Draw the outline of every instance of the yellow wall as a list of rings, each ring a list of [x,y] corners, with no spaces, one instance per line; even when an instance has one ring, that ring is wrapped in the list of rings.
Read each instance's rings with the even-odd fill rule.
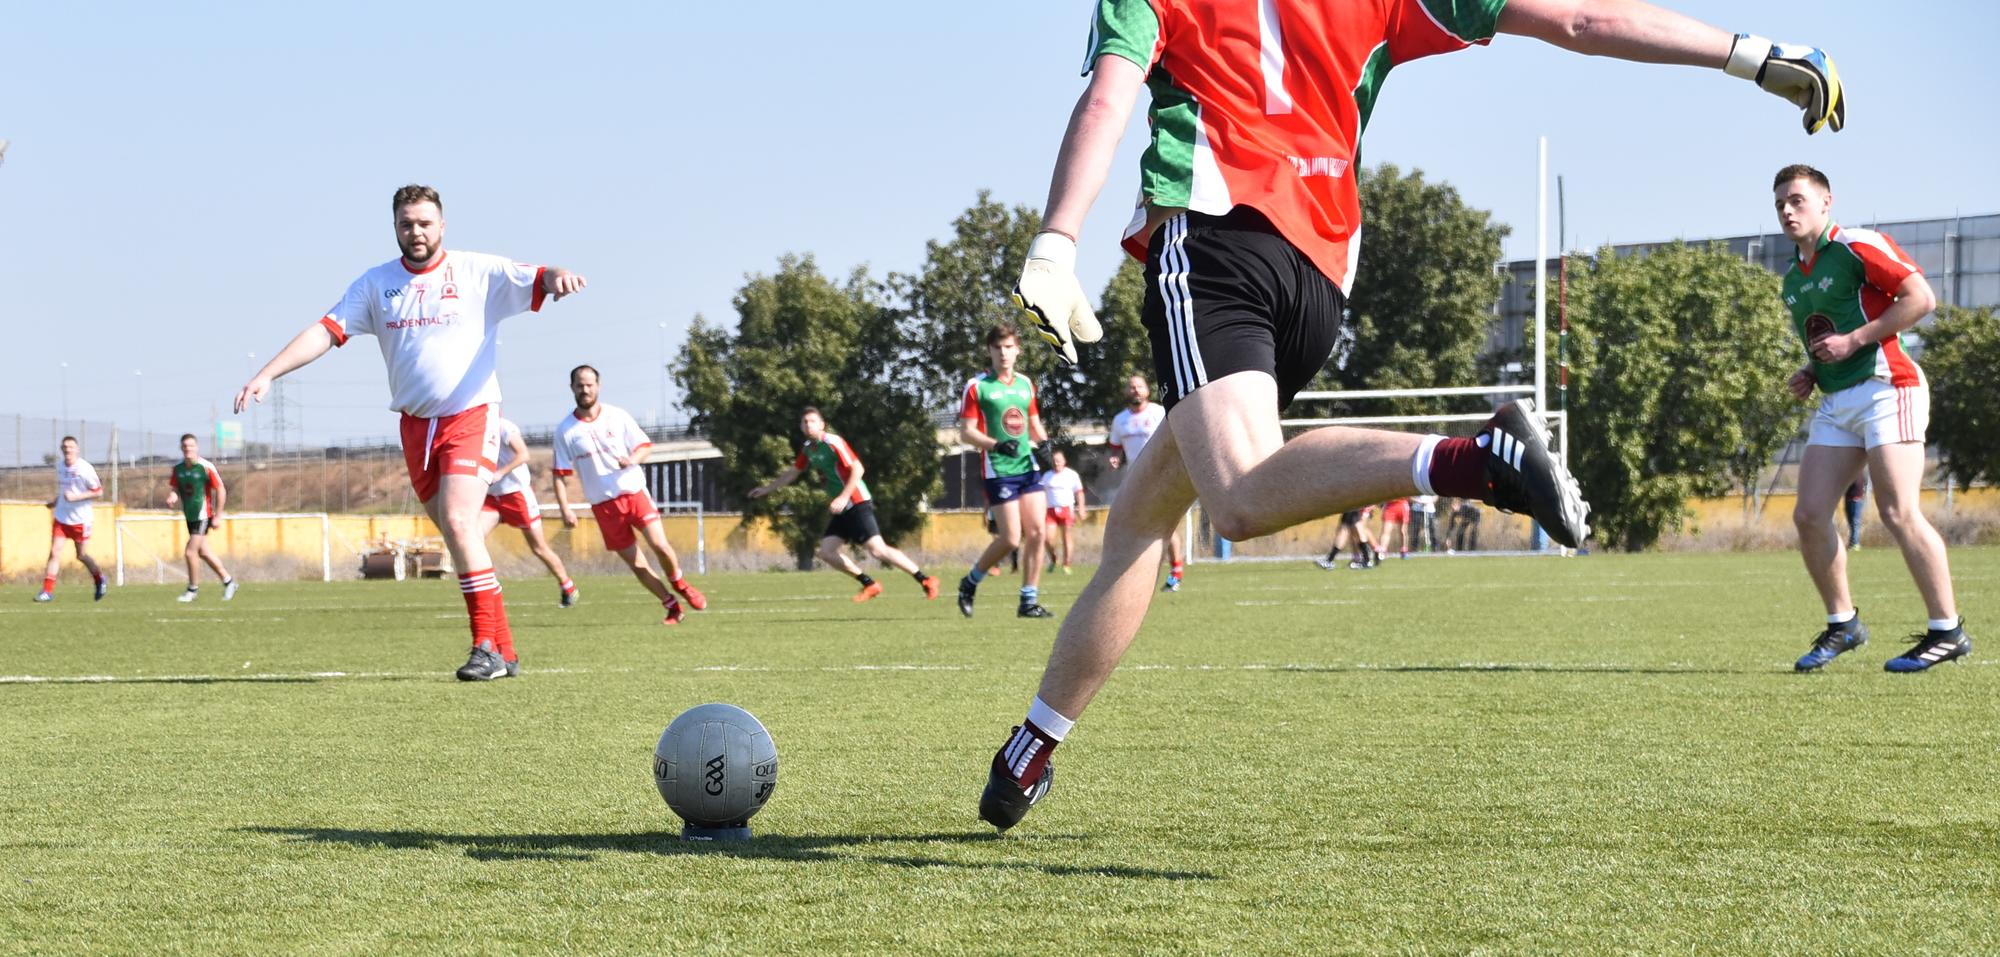
[[[120,514],[176,519],[125,523],[124,544],[128,576],[151,581],[165,565],[167,578],[174,578],[187,533],[178,512],[97,505],[90,551],[107,567],[116,554],[115,521]],[[230,519],[210,539],[223,560],[291,563],[307,574],[319,568],[321,543],[318,518]],[[1784,493],[1770,496],[1759,512],[1747,513],[1741,497],[1690,501],[1694,521],[1681,537],[1683,542],[1747,531],[1789,538],[1795,495]],[[375,541],[435,539],[438,535],[427,517],[335,515],[329,518],[333,575],[337,579],[358,575],[359,554]],[[51,513],[41,502],[0,502],[0,577],[38,576],[48,555]],[[981,512],[933,512],[923,530],[903,547],[921,563],[970,561],[989,541]],[[732,565],[782,564],[789,560],[784,547],[765,525],[746,527],[739,515],[708,515],[703,526],[709,560]],[[1236,547],[1239,554],[1306,554],[1328,547],[1336,524],[1330,517]],[[578,529],[565,531],[558,520],[544,521],[545,533],[567,561],[608,561],[591,515],[585,509]],[[1522,547],[1527,536],[1524,519],[1489,512],[1481,527],[1481,544],[1488,548]],[[667,537],[691,565],[696,550],[694,517],[671,514],[664,519]],[[2000,489],[1985,487],[1955,492],[1954,509],[2000,513]],[[497,559],[516,562],[532,561],[521,536],[503,527],[488,540]],[[1101,538],[1105,510],[1095,508],[1075,534],[1077,551],[1094,560]],[[1941,491],[1923,492],[1924,511],[1936,515],[1945,505]],[[62,551],[68,564],[71,550],[66,544]],[[1867,523],[1875,524],[1872,503]]]

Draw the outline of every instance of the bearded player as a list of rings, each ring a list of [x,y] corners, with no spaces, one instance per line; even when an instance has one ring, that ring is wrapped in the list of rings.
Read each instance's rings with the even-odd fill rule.
[[[1324,0],[1310,4],[1217,0],[1097,0],[1086,89],[1071,116],[1056,165],[1042,232],[1033,239],[1016,295],[1046,343],[1074,363],[1074,338],[1092,342],[1102,333],[1075,276],[1076,236],[1108,173],[1141,84],[1151,85],[1151,147],[1142,155],[1142,205],[1125,238],[1127,251],[1145,260],[1148,286],[1142,309],[1168,414],[1166,426],[1131,466],[1107,527],[1102,564],[1060,631],[1038,694],[991,763],[980,815],[1002,830],[1016,823],[1049,787],[1048,757],[1102,686],[1136,633],[1151,598],[1155,564],[1181,514],[1198,496],[1220,536],[1239,541],[1392,497],[1434,493],[1475,497],[1505,509],[1529,512],[1561,545],[1574,546],[1587,535],[1587,506],[1570,476],[1548,452],[1545,431],[1526,402],[1506,405],[1470,439],[1330,426],[1284,441],[1279,413],[1324,364],[1338,336],[1359,249],[1360,205],[1353,173],[1361,131],[1387,71],[1397,63],[1489,41],[1498,31],[1533,36],[1578,52],[1717,68],[1750,79],[1804,107],[1807,131],[1840,126],[1845,115],[1838,80],[1821,52],[1726,33],[1635,0]]]
[[[240,390],[233,404],[238,415],[252,402],[261,402],[276,379],[306,365],[357,335],[375,335],[386,363],[393,410],[399,413],[402,445],[413,490],[442,535],[456,569],[471,627],[472,653],[455,674],[461,680],[491,680],[519,673],[501,589],[485,544],[482,513],[497,455],[500,391],[496,369],[499,322],[584,289],[585,278],[560,268],[525,265],[487,254],[447,251],[442,245],[445,223],[440,196],[430,186],[410,185],[398,189],[392,199],[393,226],[402,256],[366,271],[319,321],[298,334]]]
[[[1800,163],[1780,170],[1773,183],[1776,211],[1785,235],[1797,245],[1797,254],[1780,290],[1809,356],[1788,384],[1795,397],[1806,400],[1816,388],[1822,395],[1800,465],[1794,519],[1805,564],[1825,606],[1828,624],[1794,666],[1800,671],[1815,671],[1868,639],[1849,592],[1844,551],[1832,521],[1833,509],[1864,470],[1873,481],[1880,518],[1899,546],[1931,617],[1914,647],[1884,664],[1889,672],[1917,672],[1969,654],[1972,644],[1957,613],[1945,544],[1919,507],[1930,392],[1922,371],[1901,348],[1898,336],[1935,308],[1935,294],[1914,262],[1887,234],[1838,226],[1831,218],[1832,193],[1825,173]]]

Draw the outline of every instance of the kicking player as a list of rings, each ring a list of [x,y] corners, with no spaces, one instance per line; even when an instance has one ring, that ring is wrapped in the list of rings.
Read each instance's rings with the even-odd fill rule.
[[[561,268],[526,265],[488,254],[446,251],[442,245],[445,222],[440,196],[430,186],[408,185],[394,192],[391,211],[400,257],[366,271],[320,320],[299,333],[240,390],[233,405],[239,415],[251,401],[261,402],[276,379],[306,365],[358,334],[378,338],[387,369],[392,410],[401,414],[400,435],[413,490],[442,535],[456,569],[471,627],[472,653],[455,674],[462,680],[491,680],[519,673],[500,585],[484,542],[482,512],[497,454],[500,390],[496,369],[498,326],[503,319],[583,290],[585,278]]]
[[[1831,220],[1831,186],[1823,172],[1801,163],[1780,169],[1773,184],[1777,215],[1785,235],[1797,245],[1797,257],[1782,283],[1782,295],[1808,354],[1806,364],[1789,379],[1790,391],[1803,401],[1817,388],[1823,394],[1799,469],[1794,519],[1805,564],[1824,604],[1828,623],[1794,667],[1801,672],[1815,670],[1867,642],[1868,630],[1859,619],[1848,587],[1845,552],[1830,518],[1847,489],[1865,472],[1872,478],[1879,515],[1899,547],[1931,617],[1914,647],[1885,663],[1888,672],[1915,673],[1968,654],[1972,646],[1956,610],[1945,544],[1919,507],[1929,403],[1928,384],[1921,370],[1902,349],[1898,337],[1936,307],[1935,294],[1917,266],[1888,235],[1838,226]]]
[[[1068,467],[1066,454],[1057,449],[1051,453],[1051,469],[1045,474],[1043,483],[1048,503],[1046,515],[1047,527],[1058,532],[1044,532],[1051,563],[1056,557],[1058,540],[1060,544],[1060,567],[1063,574],[1071,574],[1075,527],[1086,518],[1085,490],[1079,474]]]
[[[1150,401],[1151,391],[1149,381],[1142,375],[1132,375],[1127,382],[1128,407],[1114,415],[1109,440],[1114,449],[1108,463],[1115,470],[1135,461],[1166,419],[1167,408]],[[1185,553],[1181,523],[1176,523],[1168,541],[1169,572],[1162,591],[1178,591],[1183,578]]]
[[[41,590],[33,600],[40,602],[51,602],[59,571],[62,542],[66,539],[73,543],[75,557],[90,573],[94,582],[94,601],[106,596],[107,582],[100,568],[87,551],[92,525],[92,500],[101,497],[103,489],[95,468],[81,457],[79,443],[74,437],[64,436],[60,442],[61,461],[57,466],[56,496],[45,505],[52,510],[51,546]]]
[[[1107,174],[1141,84],[1151,83],[1151,146],[1142,157],[1142,207],[1126,238],[1128,251],[1145,259],[1148,286],[1142,311],[1169,415],[1166,426],[1133,464],[1107,526],[1102,564],[1062,627],[1029,715],[994,756],[980,811],[997,828],[1012,827],[1049,788],[1048,757],[1108,677],[1144,619],[1160,550],[1188,505],[1199,497],[1219,535],[1239,541],[1392,497],[1432,493],[1478,497],[1501,508],[1529,512],[1561,545],[1574,546],[1587,535],[1586,505],[1572,479],[1547,452],[1545,430],[1525,403],[1508,404],[1469,439],[1330,426],[1284,441],[1279,412],[1322,367],[1337,338],[1360,239],[1360,205],[1353,172],[1361,129],[1386,70],[1399,62],[1486,42],[1498,31],[1533,36],[1578,52],[1726,69],[1806,107],[1806,130],[1841,126],[1845,110],[1833,68],[1820,51],[1737,37],[1635,0],[1344,0],[1260,5],[1234,0],[1097,0],[1087,88],[1076,104],[1057,160],[1042,232],[1033,239],[1016,294],[1044,341],[1073,363],[1076,339],[1093,342],[1102,332],[1075,275],[1076,236]]]
[[[625,410],[599,401],[599,372],[587,364],[572,369],[569,381],[576,408],[556,427],[553,486],[565,528],[576,528],[577,520],[569,499],[567,476],[577,474],[607,549],[617,554],[665,608],[664,625],[678,625],[686,613],[668,585],[696,611],[706,609],[705,595],[685,581],[676,553],[665,537],[659,515],[649,495],[642,467],[638,464],[651,444],[648,436]],[[665,581],[650,568],[637,543],[642,538],[660,562]]]
[[[958,608],[965,617],[972,617],[978,584],[999,561],[1018,547],[1022,581],[1016,617],[1042,619],[1056,616],[1038,603],[1038,585],[1044,557],[1043,542],[1045,502],[1042,466],[1034,447],[1048,438],[1040,419],[1037,395],[1033,382],[1015,371],[1020,345],[1017,329],[1007,323],[991,327],[984,338],[992,368],[968,382],[963,394],[960,435],[963,441],[981,450],[985,493],[996,526],[995,536],[958,586]]]
[[[190,432],[180,439],[183,460],[171,470],[168,480],[168,505],[182,507],[189,538],[183,551],[189,586],[176,600],[185,604],[198,599],[198,562],[205,562],[223,582],[223,601],[233,600],[238,585],[208,545],[208,535],[220,521],[226,500],[226,487],[213,464],[200,455],[198,439]]]
[[[501,418],[498,422],[502,455],[494,470],[497,474],[484,501],[482,535],[489,536],[498,525],[503,524],[520,530],[532,554],[545,565],[559,583],[559,607],[568,608],[576,604],[580,596],[561,559],[547,542],[543,529],[540,505],[533,492],[529,463],[529,451],[519,428],[512,420]]]
[[[878,561],[911,575],[929,600],[937,596],[939,585],[937,578],[927,575],[904,552],[887,544],[880,534],[871,494],[863,478],[867,469],[844,438],[828,430],[820,409],[808,406],[801,412],[800,429],[806,438],[791,467],[747,494],[756,500],[788,485],[810,470],[818,472],[827,493],[832,496],[827,509],[832,514],[820,543],[818,556],[828,565],[855,579],[862,587],[852,600],[866,602],[882,593],[882,586],[866,573],[847,555],[841,543],[859,546]]]

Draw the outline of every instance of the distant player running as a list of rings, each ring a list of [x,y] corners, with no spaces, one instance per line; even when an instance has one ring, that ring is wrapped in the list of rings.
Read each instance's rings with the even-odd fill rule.
[[[1074,363],[1074,339],[1091,342],[1102,334],[1075,274],[1076,236],[1106,178],[1142,83],[1151,86],[1150,145],[1141,158],[1142,205],[1126,237],[1126,249],[1145,261],[1147,286],[1142,311],[1169,415],[1166,427],[1132,466],[1107,523],[1102,563],[1061,629],[1037,698],[992,761],[980,815],[1001,829],[1013,826],[1048,788],[1047,758],[1109,676],[1143,621],[1163,543],[1196,497],[1221,537],[1242,541],[1391,497],[1434,493],[1477,497],[1504,509],[1529,512],[1558,543],[1572,547],[1587,535],[1586,506],[1572,479],[1548,453],[1544,428],[1525,404],[1509,404],[1468,439],[1332,426],[1285,440],[1279,413],[1321,368],[1337,341],[1359,251],[1361,211],[1354,170],[1361,134],[1385,76],[1395,64],[1488,42],[1498,31],[1533,36],[1577,52],[1726,69],[1806,107],[1805,129],[1839,128],[1845,115],[1838,79],[1820,51],[1730,35],[1636,0],[1322,0],[1308,4],[1241,0],[1096,0],[1087,88],[1073,110],[1056,164],[1042,232],[1032,240],[1016,294],[1045,342]]]
[[[640,461],[652,442],[626,410],[599,401],[599,374],[593,366],[581,365],[571,371],[570,384],[576,408],[556,427],[554,463],[554,490],[565,528],[575,528],[578,523],[569,499],[567,476],[576,474],[596,519],[605,547],[619,556],[667,611],[662,624],[675,625],[684,619],[685,611],[668,586],[679,593],[695,611],[706,609],[706,597],[684,579],[677,555],[665,536],[658,512],[649,494]],[[650,568],[637,543],[642,539],[659,561],[664,580]]]
[[[181,437],[182,462],[176,464],[168,478],[168,505],[182,507],[188,533],[184,554],[189,586],[176,600],[185,604],[197,600],[199,585],[199,562],[206,563],[222,581],[224,602],[231,600],[237,592],[237,583],[220,562],[208,544],[208,535],[221,520],[227,497],[226,487],[213,464],[200,455],[198,439],[190,432]]]
[[[1166,419],[1167,411],[1165,407],[1150,401],[1152,387],[1144,375],[1132,375],[1127,382],[1127,407],[1116,414],[1111,425],[1109,442],[1113,450],[1108,462],[1115,471],[1137,461],[1140,454]],[[1167,556],[1169,563],[1168,575],[1162,586],[1163,591],[1178,591],[1184,577],[1185,553],[1181,524],[1177,522],[1168,540]]]
[[[1780,288],[1808,357],[1788,383],[1794,396],[1806,400],[1816,388],[1823,394],[1800,465],[1794,518],[1804,561],[1826,609],[1827,624],[1795,666],[1798,671],[1815,670],[1868,641],[1848,588],[1846,555],[1831,519],[1834,508],[1864,470],[1872,479],[1881,520],[1899,546],[1931,618],[1913,648],[1884,663],[1889,672],[1917,672],[1968,654],[1972,646],[1956,610],[1945,544],[1920,508],[1929,402],[1928,384],[1921,369],[1902,349],[1898,337],[1935,308],[1936,296],[1913,260],[1888,235],[1832,223],[1830,182],[1821,171],[1802,164],[1781,169],[1773,182],[1776,209],[1784,234],[1797,245],[1797,255]]]
[[[65,435],[60,442],[61,461],[57,466],[56,494],[45,506],[52,510],[51,544],[42,588],[33,600],[40,602],[51,602],[59,571],[62,542],[66,539],[73,543],[75,557],[90,573],[94,582],[94,601],[106,596],[107,582],[99,566],[88,553],[87,546],[92,530],[92,500],[102,496],[103,489],[95,468],[81,457],[78,439]]]
[[[545,565],[559,583],[559,608],[573,607],[579,599],[579,592],[567,573],[564,564],[548,543],[543,531],[541,508],[534,494],[529,465],[529,451],[518,425],[503,417],[499,422],[501,449],[501,460],[494,466],[497,475],[484,502],[482,534],[488,537],[498,525],[503,524],[520,530],[532,554]]]
[[[958,586],[958,608],[964,616],[972,617],[978,584],[1007,555],[1018,547],[1022,579],[1017,617],[1038,619],[1056,617],[1039,603],[1038,587],[1043,560],[1045,496],[1042,486],[1043,464],[1036,456],[1035,445],[1047,440],[1033,381],[1014,370],[1020,347],[1017,329],[1004,323],[990,328],[985,337],[991,369],[968,382],[962,397],[960,438],[981,451],[985,492],[996,530],[990,543]]]
[[[239,415],[251,401],[261,402],[275,379],[304,366],[357,335],[375,335],[387,366],[392,410],[401,413],[400,433],[412,489],[443,537],[458,576],[471,627],[472,653],[455,674],[461,680],[489,680],[516,675],[519,668],[500,586],[484,540],[482,511],[497,456],[500,391],[496,369],[499,322],[584,289],[585,278],[560,268],[525,265],[487,254],[446,251],[441,244],[446,221],[435,189],[412,184],[395,191],[391,212],[401,256],[365,272],[321,319],[296,336],[240,390],[233,405]]]
[[[879,532],[872,496],[863,478],[867,469],[844,438],[828,430],[820,409],[809,406],[801,412],[800,429],[806,438],[791,467],[747,494],[756,500],[788,485],[809,471],[818,472],[826,492],[832,497],[827,510],[832,514],[821,539],[818,555],[827,565],[855,579],[862,586],[853,601],[866,602],[883,592],[882,586],[866,573],[847,555],[842,543],[861,547],[878,561],[911,575],[929,600],[937,596],[939,580],[926,574],[904,552],[886,543]]]
[[[1048,531],[1044,533],[1051,563],[1055,562],[1060,544],[1060,567],[1063,574],[1070,574],[1073,561],[1075,529],[1084,520],[1087,511],[1086,490],[1079,474],[1068,466],[1067,454],[1060,450],[1051,451],[1051,467],[1044,477],[1044,488],[1048,502],[1046,517]]]

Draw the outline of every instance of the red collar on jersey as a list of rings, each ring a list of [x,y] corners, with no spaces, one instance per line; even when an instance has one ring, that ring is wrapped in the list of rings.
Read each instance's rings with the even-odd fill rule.
[[[438,254],[433,258],[430,264],[421,270],[412,268],[407,260],[399,256],[399,262],[406,271],[414,275],[423,275],[435,271],[445,260],[448,251],[440,250]]]

